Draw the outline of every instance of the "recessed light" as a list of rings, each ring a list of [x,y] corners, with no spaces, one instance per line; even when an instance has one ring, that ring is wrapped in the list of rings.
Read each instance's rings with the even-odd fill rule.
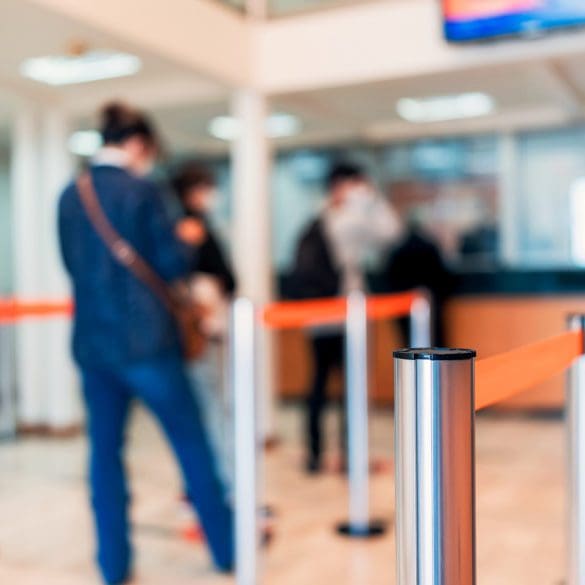
[[[295,135],[299,133],[301,128],[301,123],[298,117],[287,113],[274,113],[269,116],[266,121],[266,135],[272,138],[281,138]],[[238,137],[240,130],[240,122],[235,118],[231,116],[219,116],[212,119],[208,126],[208,131],[210,135],[216,138],[227,141],[232,141]]]
[[[291,114],[285,113],[274,113],[269,116],[267,120],[267,135],[272,138],[287,137],[295,135],[299,133],[301,128],[301,124],[299,118]]]
[[[495,100],[485,93],[473,92],[455,95],[436,96],[427,98],[403,98],[398,101],[396,108],[400,117],[412,123],[428,123],[473,118],[487,115],[495,111]]]
[[[88,157],[95,155],[102,145],[103,141],[101,134],[95,130],[81,130],[73,133],[68,140],[68,148],[71,153],[79,156]]]
[[[142,62],[136,55],[105,50],[83,52],[79,55],[67,55],[45,56],[28,59],[21,64],[20,71],[21,75],[39,82],[54,86],[68,85],[128,76],[136,74],[142,68]]]
[[[234,140],[239,135],[239,124],[237,120],[230,116],[218,116],[211,120],[208,126],[208,131],[211,136],[226,141]]]

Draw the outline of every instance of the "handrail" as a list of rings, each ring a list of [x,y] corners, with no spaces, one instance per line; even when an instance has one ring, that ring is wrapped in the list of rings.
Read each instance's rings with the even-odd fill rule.
[[[342,297],[295,301],[282,301],[268,304],[262,311],[262,317],[266,326],[276,329],[285,329],[342,323],[346,319],[347,301]],[[396,317],[408,315],[414,302],[422,295],[417,291],[383,295],[372,295],[367,297],[367,314],[370,319],[378,319]]]

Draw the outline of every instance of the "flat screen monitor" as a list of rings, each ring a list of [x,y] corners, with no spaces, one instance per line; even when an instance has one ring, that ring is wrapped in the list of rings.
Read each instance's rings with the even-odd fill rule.
[[[556,29],[585,25],[585,0],[442,0],[445,23],[445,33],[448,40],[454,42],[462,42],[518,35],[533,35]]]

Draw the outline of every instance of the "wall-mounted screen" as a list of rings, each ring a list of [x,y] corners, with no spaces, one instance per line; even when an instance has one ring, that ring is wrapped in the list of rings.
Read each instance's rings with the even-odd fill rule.
[[[445,33],[448,40],[455,42],[461,42],[515,35],[529,35],[560,28],[585,25],[585,0],[442,0],[445,20]]]

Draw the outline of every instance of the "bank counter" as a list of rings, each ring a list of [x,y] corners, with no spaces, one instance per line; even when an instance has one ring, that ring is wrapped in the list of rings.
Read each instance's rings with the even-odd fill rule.
[[[480,359],[565,331],[567,315],[574,312],[585,313],[585,271],[500,271],[457,274],[455,290],[445,309],[447,343],[452,347],[476,348]],[[312,364],[310,350],[303,330],[276,331],[277,363],[276,384],[282,398],[297,399],[305,395],[310,384]],[[374,403],[391,406],[393,402],[393,369],[392,350],[402,344],[398,326],[392,322],[373,322],[370,329],[370,395]],[[564,377],[560,375],[543,384],[537,389],[514,398],[498,406],[499,410],[551,411],[560,409],[564,402]],[[329,382],[331,396],[339,395],[341,388],[341,378],[334,377]]]

